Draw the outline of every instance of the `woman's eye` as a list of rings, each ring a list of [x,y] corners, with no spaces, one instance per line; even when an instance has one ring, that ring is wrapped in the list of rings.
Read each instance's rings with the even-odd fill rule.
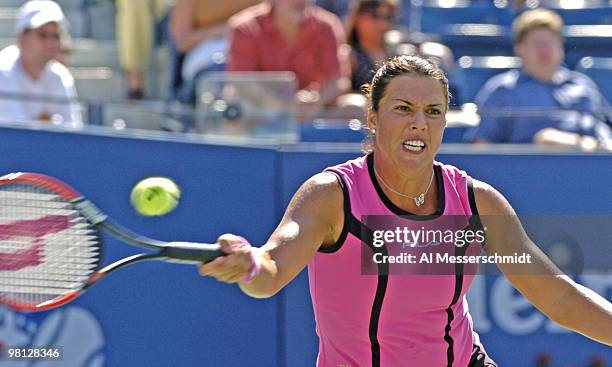
[[[396,106],[395,109],[399,111],[408,111],[409,109],[409,107],[404,105],[398,105],[400,106]]]
[[[441,111],[437,109],[430,109],[426,112],[432,115],[440,115],[441,113]]]

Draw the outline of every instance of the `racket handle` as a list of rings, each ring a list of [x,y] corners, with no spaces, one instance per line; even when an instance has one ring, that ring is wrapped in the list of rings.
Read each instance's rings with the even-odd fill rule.
[[[162,255],[167,257],[166,261],[184,263],[193,263],[197,264],[210,261],[218,257],[226,255],[221,249],[219,245],[213,244],[196,243],[186,242],[172,242],[167,244],[161,252]]]

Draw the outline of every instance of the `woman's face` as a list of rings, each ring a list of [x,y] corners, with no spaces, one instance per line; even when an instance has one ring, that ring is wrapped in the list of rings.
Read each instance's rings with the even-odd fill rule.
[[[445,92],[440,81],[429,77],[411,74],[403,74],[392,79],[388,84],[379,104],[378,111],[370,110],[368,114],[368,126],[374,130],[374,151],[376,156],[389,163],[396,169],[424,169],[432,163],[439,149],[446,124],[445,114],[447,109]]]
[[[385,33],[393,28],[395,17],[395,11],[391,6],[385,5],[381,5],[374,9],[364,11],[356,15],[355,25],[359,34],[360,38],[375,39],[380,42],[384,42],[384,37]]]

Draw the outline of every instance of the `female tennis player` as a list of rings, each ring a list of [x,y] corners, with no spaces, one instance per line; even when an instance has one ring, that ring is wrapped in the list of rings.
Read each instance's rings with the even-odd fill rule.
[[[607,345],[612,345],[612,306],[608,301],[562,274],[528,238],[510,205],[500,193],[485,183],[471,178],[462,170],[434,161],[442,140],[449,99],[448,82],[442,71],[433,64],[421,58],[404,56],[390,59],[378,70],[367,88],[370,104],[367,119],[371,137],[364,156],[327,169],[306,181],[293,197],[282,220],[265,245],[260,248],[252,247],[241,237],[229,234],[219,237],[218,242],[228,255],[201,266],[200,273],[228,283],[237,283],[246,294],[255,297],[270,297],[292,280],[304,267],[308,266],[310,287],[320,344],[317,367],[352,366],[497,366],[486,353],[474,331],[465,296],[473,277],[464,274],[397,276],[391,274],[363,275],[360,266],[364,224],[360,222],[363,215],[405,216],[423,226],[443,215],[485,215],[505,216],[508,220],[486,222],[486,251],[500,255],[529,254],[532,264],[522,276],[512,265],[497,264],[507,279],[536,307],[557,323]]]

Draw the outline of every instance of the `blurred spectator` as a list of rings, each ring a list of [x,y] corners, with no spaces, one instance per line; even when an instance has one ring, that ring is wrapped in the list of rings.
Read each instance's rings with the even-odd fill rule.
[[[227,20],[236,13],[250,6],[260,2],[260,0],[237,0],[227,1],[205,0],[179,0],[171,12],[170,27],[172,37],[180,54],[185,54],[181,70],[181,75],[183,82],[192,83],[200,72],[214,66],[217,62],[214,58],[224,55],[228,50],[227,27]]]
[[[361,91],[361,86],[370,82],[377,65],[387,60],[392,55],[384,36],[392,29],[397,15],[398,7],[397,0],[357,0],[353,6],[347,24],[348,43],[351,47],[351,90],[357,92]]]
[[[515,53],[522,59],[522,69],[509,71],[491,78],[481,89],[476,98],[481,117],[480,125],[465,138],[473,142],[516,143],[535,143],[581,147],[587,149],[596,149],[599,141],[609,143],[610,129],[605,123],[609,110],[608,103],[598,90],[594,82],[584,75],[567,69],[562,66],[564,55],[561,31],[563,26],[561,18],[555,12],[545,9],[533,9],[525,12],[514,21]]]
[[[69,33],[63,33],[60,42],[60,48],[55,58],[60,63],[65,66],[69,66],[69,59],[73,51],[72,39]]]
[[[424,57],[433,62],[446,72],[451,82],[449,86],[453,102],[457,100],[458,91],[452,73],[454,59],[452,51],[446,45],[430,40],[423,34],[414,34],[408,35],[394,27],[400,8],[399,0],[357,0],[353,5],[347,23],[348,44],[351,48],[351,91],[356,92],[361,92],[361,86],[370,81],[378,65],[390,57],[398,55],[411,55]]]
[[[0,51],[0,108],[2,118],[12,120],[30,120],[49,121],[67,126],[79,127],[83,124],[78,104],[76,102],[77,97],[74,85],[74,80],[67,68],[55,59],[60,51],[62,34],[66,31],[66,22],[62,10],[55,2],[46,0],[38,0],[25,3],[19,10],[19,17],[16,24],[17,45],[12,45]]]
[[[127,78],[127,98],[132,99],[142,99],[144,95],[144,73],[149,64],[149,58],[152,47],[152,43],[155,24],[161,20],[166,13],[172,0],[116,0],[116,30],[119,53],[119,60],[121,68],[125,71]]]
[[[317,115],[324,106],[334,105],[337,97],[349,88],[349,65],[347,51],[343,46],[345,39],[342,23],[337,16],[315,5],[312,0],[270,0],[261,4],[248,8],[230,19],[231,32],[229,57],[227,67],[228,71],[291,71],[296,74],[299,89],[294,98],[300,109],[301,119],[306,120]]]

